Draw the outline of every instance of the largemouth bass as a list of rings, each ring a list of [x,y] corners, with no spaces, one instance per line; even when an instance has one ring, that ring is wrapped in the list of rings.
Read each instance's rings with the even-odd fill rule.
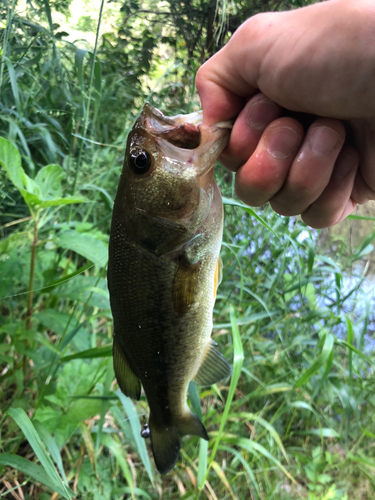
[[[212,126],[201,125],[201,117],[194,114],[169,118],[147,103],[128,137],[125,159],[114,204],[109,249],[108,282],[114,325],[113,357],[115,374],[120,388],[127,397],[139,400],[142,385],[150,408],[149,425],[152,449],[157,469],[165,475],[176,463],[181,445],[181,437],[188,434],[208,440],[207,431],[197,416],[190,411],[186,401],[189,382],[194,379],[199,385],[210,385],[228,377],[231,372],[230,366],[216,348],[211,338],[213,308],[221,271],[220,249],[222,236],[223,210],[221,195],[213,176],[213,167],[217,158],[227,143],[230,132],[230,123],[226,122]]]

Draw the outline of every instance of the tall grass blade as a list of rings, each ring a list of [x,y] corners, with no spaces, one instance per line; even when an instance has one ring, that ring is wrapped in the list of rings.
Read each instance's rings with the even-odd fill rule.
[[[46,428],[38,421],[34,421],[35,428],[46,446],[50,454],[57,466],[61,475],[65,482],[66,486],[68,486],[68,481],[65,473],[61,456],[59,449],[54,438]]]
[[[218,447],[220,443],[224,428],[228,418],[230,408],[235,392],[240,376],[244,358],[244,354],[239,329],[237,324],[235,311],[233,306],[231,304],[230,311],[230,318],[232,329],[234,354],[233,361],[233,370],[228,394],[223,414],[221,418],[220,427],[214,442],[214,444],[208,463],[208,469],[204,479],[198,486],[201,492],[203,488],[205,479],[206,479],[208,471],[215,457]]]
[[[262,455],[276,465],[294,484],[298,484],[295,479],[276,457],[275,457],[262,445],[256,442],[249,439],[241,438],[234,437],[225,435],[223,439],[224,443],[230,443],[247,451],[252,454],[258,455]]]
[[[245,211],[251,216],[253,217],[257,220],[264,226],[275,236],[279,238],[277,234],[275,232],[267,223],[267,222],[252,209],[250,207],[235,200],[224,197],[223,198],[223,204],[242,208]]]
[[[112,452],[116,459],[122,471],[125,478],[130,489],[131,496],[132,500],[136,500],[134,489],[134,483],[129,464],[128,463],[124,456],[124,450],[119,443],[117,443],[111,436],[104,434],[101,437],[101,443],[105,446]]]
[[[77,164],[76,166],[71,193],[74,194],[75,192],[78,177],[78,173],[81,167],[83,150],[84,145],[89,123],[90,112],[91,98],[93,87],[95,72],[95,63],[97,56],[98,46],[98,42],[101,24],[105,2],[105,0],[101,0],[99,15],[96,31],[95,44],[93,54],[91,70],[88,93],[86,106],[84,120],[84,127],[82,135],[84,139],[81,140]],[[71,210],[69,216],[69,222],[71,217]]]
[[[306,384],[311,377],[320,370],[320,368],[326,364],[330,360],[330,356],[332,352],[335,340],[332,334],[327,334],[325,340],[321,353],[311,365],[305,372],[297,381],[293,387],[297,388],[301,387]]]
[[[258,495],[260,496],[260,490],[259,485],[254,473],[249,465],[248,461],[235,449],[231,447],[227,446],[221,444],[219,447],[219,450],[222,450],[232,454],[243,466],[247,473],[251,482],[253,485]]]
[[[5,61],[7,57],[8,42],[11,31],[14,12],[15,6],[16,4],[16,0],[12,0],[12,6],[7,8],[7,13],[6,26],[4,32],[2,50],[2,54],[0,70],[0,97],[2,94],[2,90],[3,80]]]
[[[351,410],[350,405],[352,396],[353,376],[353,350],[350,348],[348,348],[348,360],[349,382],[349,392],[347,400],[346,417],[346,443],[348,444],[349,440],[350,430],[350,418]],[[353,346],[353,341],[354,337],[353,332],[353,327],[352,323],[348,317],[346,317],[347,333],[347,342],[348,346]]]
[[[145,440],[141,436],[141,427],[138,415],[130,398],[126,397],[121,391],[115,391],[115,393],[119,399],[122,405],[129,420],[131,426],[134,439],[136,443],[139,455],[144,465],[151,482],[154,483],[153,475],[145,443]]]
[[[26,477],[30,477],[44,485],[68,500],[75,496],[73,491],[67,489],[63,483],[59,484],[54,481],[49,475],[44,468],[30,461],[23,457],[14,454],[4,453],[0,453],[0,466],[11,467],[23,473]]]
[[[96,452],[98,451],[100,444],[103,426],[105,421],[105,417],[108,409],[109,408],[109,404],[108,400],[104,399],[110,392],[112,383],[114,378],[113,360],[110,357],[106,362],[107,365],[106,374],[103,386],[103,392],[102,394],[103,398],[100,413],[100,418],[99,418],[97,435],[96,444]]]
[[[12,417],[21,429],[33,450],[40,461],[46,473],[53,483],[55,489],[58,488],[59,490],[64,491],[64,498],[70,498],[73,494],[65,485],[57,473],[52,461],[47,453],[42,441],[33,424],[22,408],[12,408],[8,410],[8,414]]]
[[[207,472],[208,449],[208,445],[209,443],[205,440],[200,438],[199,443],[199,448],[198,465],[197,484],[199,485],[203,485],[204,483]]]
[[[237,500],[237,498],[232,489],[227,478],[224,473],[219,464],[218,464],[215,460],[211,462],[211,466],[214,470],[221,481],[229,492],[233,500]]]

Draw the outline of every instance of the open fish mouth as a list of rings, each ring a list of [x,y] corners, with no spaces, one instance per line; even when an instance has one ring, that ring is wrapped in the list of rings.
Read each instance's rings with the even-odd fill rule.
[[[201,130],[203,115],[201,110],[186,115],[181,114],[170,117],[165,116],[162,112],[147,102],[144,107],[144,128],[155,137],[162,138],[178,148],[191,150],[196,149],[200,146],[202,137]],[[222,128],[231,129],[233,121],[226,121],[214,125],[215,128]]]

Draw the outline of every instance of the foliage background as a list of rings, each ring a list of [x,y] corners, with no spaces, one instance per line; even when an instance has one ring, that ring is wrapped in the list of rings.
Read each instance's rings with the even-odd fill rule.
[[[208,444],[195,438],[185,439],[179,463],[165,478],[156,473],[140,431],[149,411],[144,398],[136,405],[116,390],[111,357],[112,324],[106,281],[107,248],[112,206],[122,162],[126,136],[146,99],[168,114],[194,111],[199,105],[194,88],[194,76],[201,63],[222,46],[245,18],[262,11],[298,8],[312,1],[232,0],[139,1],[98,3],[66,0],[8,1],[1,3],[0,130],[0,493],[3,498],[37,499],[71,498],[98,499],[118,498],[253,499],[365,500],[374,498],[374,324],[371,258],[375,233],[371,214],[365,226],[358,226],[358,214],[349,221],[351,240],[343,228],[334,233],[311,231],[297,219],[278,217],[266,207],[257,214],[235,200],[232,175],[218,166],[217,179],[225,199],[225,228],[222,252],[224,275],[215,307],[213,336],[228,360],[233,360],[234,370],[230,383],[202,390],[191,384],[190,405],[202,418],[212,438]]]

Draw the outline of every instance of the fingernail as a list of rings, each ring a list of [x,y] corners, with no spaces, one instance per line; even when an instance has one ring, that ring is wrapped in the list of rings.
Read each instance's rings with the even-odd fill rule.
[[[252,104],[249,110],[248,116],[249,122],[254,129],[261,130],[265,129],[272,121],[279,117],[279,112],[277,106],[267,99],[261,100]]]
[[[330,128],[325,126],[316,127],[311,131],[309,139],[311,149],[315,156],[327,156],[334,150],[338,143],[340,139],[338,133],[334,130]]]
[[[300,144],[301,138],[294,130],[288,127],[281,127],[272,131],[269,136],[267,142],[267,149],[270,155],[277,159],[281,159],[286,158],[295,152]]]

